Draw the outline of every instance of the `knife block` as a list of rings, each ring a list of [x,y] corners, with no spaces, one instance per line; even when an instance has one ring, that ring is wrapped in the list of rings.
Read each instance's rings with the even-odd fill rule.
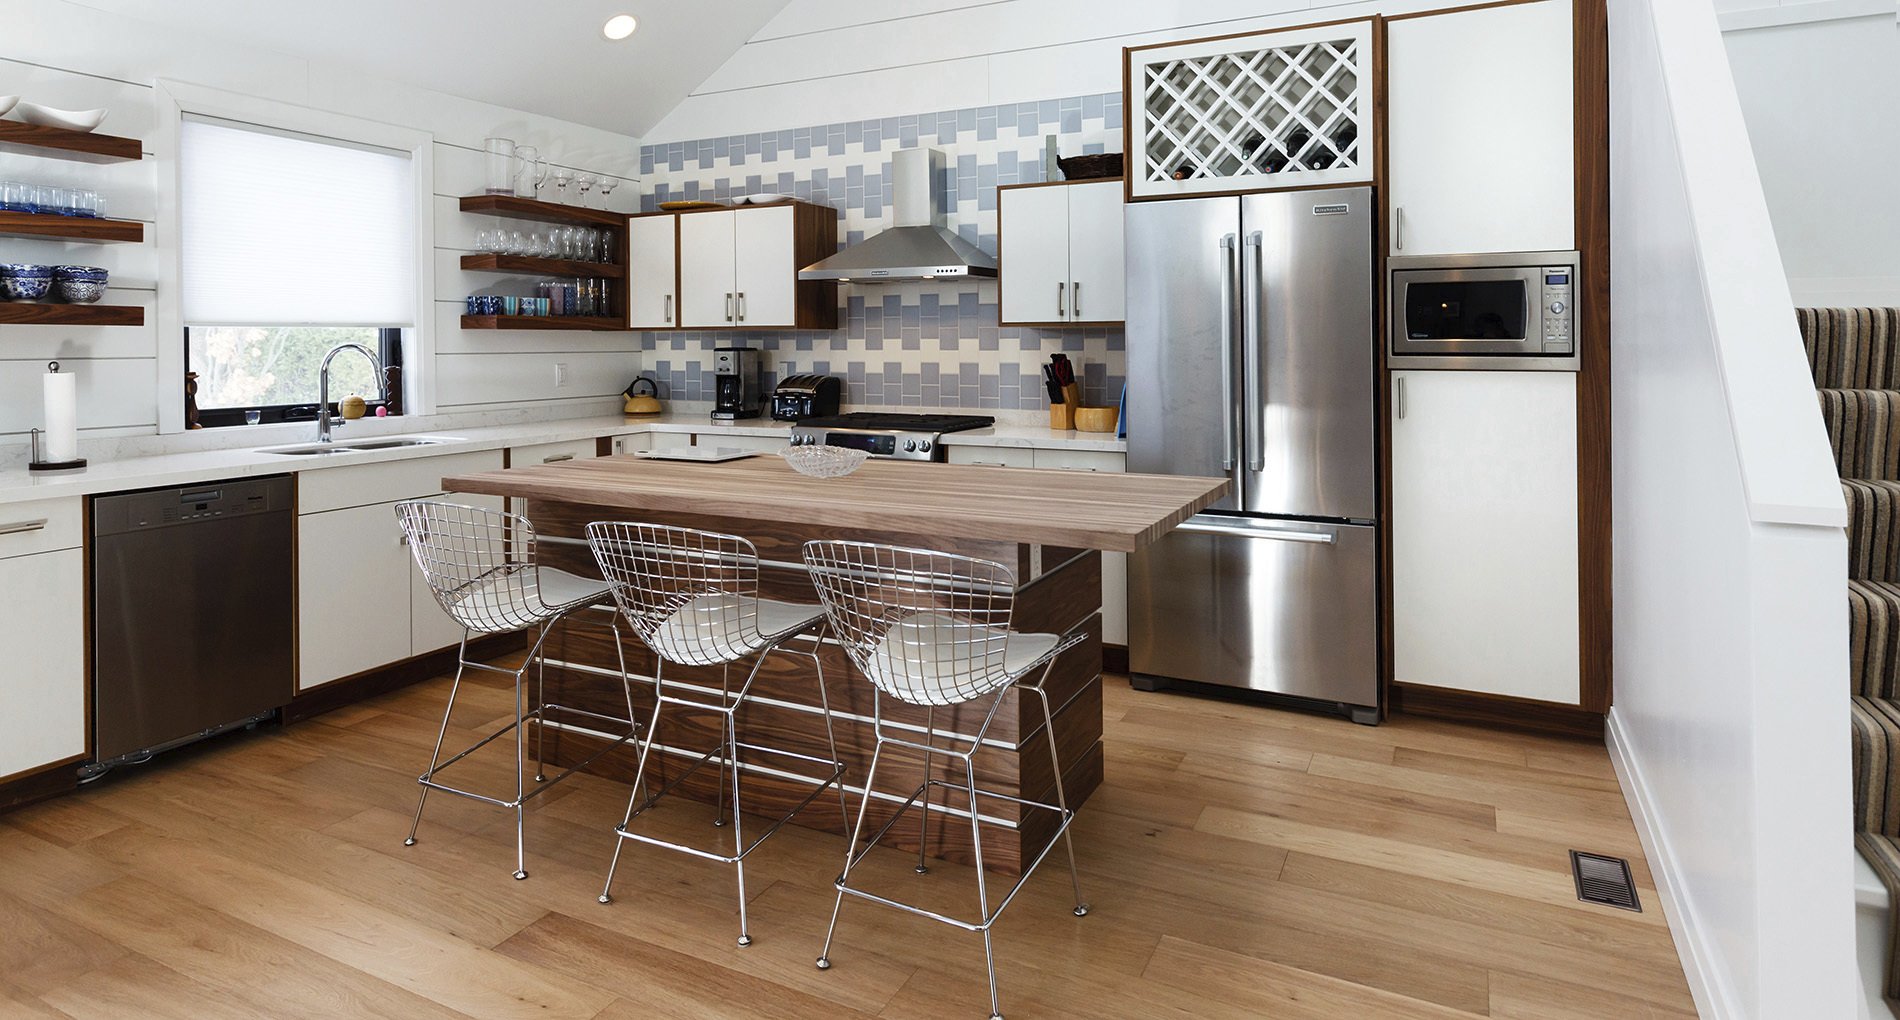
[[[1063,402],[1050,404],[1050,429],[1058,431],[1067,431],[1075,429],[1075,412],[1081,403],[1078,383],[1070,383],[1062,387]]]

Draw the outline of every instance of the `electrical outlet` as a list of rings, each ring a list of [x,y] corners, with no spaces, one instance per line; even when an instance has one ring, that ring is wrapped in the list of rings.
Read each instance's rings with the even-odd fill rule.
[[[569,379],[567,363],[562,362],[558,362],[554,364],[554,384],[556,388],[565,388],[568,384]]]

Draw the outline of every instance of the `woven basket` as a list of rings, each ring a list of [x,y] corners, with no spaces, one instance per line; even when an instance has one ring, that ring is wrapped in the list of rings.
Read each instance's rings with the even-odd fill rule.
[[[1066,180],[1075,180],[1119,177],[1123,175],[1124,157],[1122,153],[1102,153],[1058,158],[1057,162]]]

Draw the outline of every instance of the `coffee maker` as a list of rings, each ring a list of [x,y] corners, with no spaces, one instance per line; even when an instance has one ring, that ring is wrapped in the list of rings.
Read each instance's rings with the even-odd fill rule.
[[[749,347],[716,348],[714,365],[715,385],[715,406],[710,417],[715,420],[737,420],[755,418],[761,415],[764,401],[760,383],[759,352]]]

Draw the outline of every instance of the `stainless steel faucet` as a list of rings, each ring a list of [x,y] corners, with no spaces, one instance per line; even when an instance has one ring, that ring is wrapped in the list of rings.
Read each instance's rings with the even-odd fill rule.
[[[332,424],[329,395],[330,365],[336,354],[346,350],[355,350],[371,362],[378,385],[378,398],[387,401],[387,385],[383,368],[377,355],[361,344],[350,343],[337,346],[327,353],[320,365],[320,396],[317,422],[319,443],[332,442],[331,430]]]

